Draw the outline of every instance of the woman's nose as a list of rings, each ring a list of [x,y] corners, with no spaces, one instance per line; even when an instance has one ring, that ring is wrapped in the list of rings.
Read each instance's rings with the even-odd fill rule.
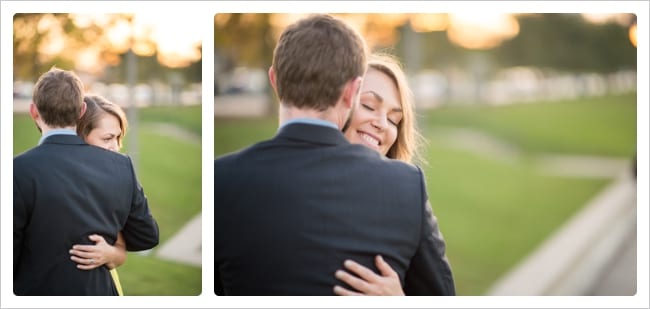
[[[111,141],[109,144],[109,150],[117,152],[119,149],[118,150],[118,145],[117,141]]]
[[[372,122],[372,125],[378,129],[380,130],[384,130],[387,126],[388,125],[386,117],[384,117],[381,113],[377,113],[374,118]]]

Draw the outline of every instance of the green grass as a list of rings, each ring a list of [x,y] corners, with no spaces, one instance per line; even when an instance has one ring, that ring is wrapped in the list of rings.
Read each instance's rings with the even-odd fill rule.
[[[636,152],[636,93],[579,100],[532,104],[522,104],[497,107],[473,107],[469,106],[459,107],[446,107],[423,114],[420,122],[425,130],[431,126],[449,125],[481,129],[513,143],[527,151],[536,152],[577,153],[619,156],[630,156]]]
[[[278,128],[278,122],[276,118],[244,119],[240,120],[219,118],[214,120],[214,152],[216,157],[251,145],[256,142],[273,137]]]
[[[507,163],[495,161],[445,147],[444,143],[432,135],[428,136],[427,160],[430,164],[425,169],[430,199],[448,244],[448,255],[453,267],[459,295],[482,295],[492,283],[530,252],[607,184],[607,180],[550,177],[536,174],[529,158],[540,153],[558,153],[609,156],[631,158],[636,152],[636,99],[634,94],[584,100],[491,107],[447,107],[426,112],[421,121],[424,136],[430,134],[436,126],[468,127],[486,132],[517,146],[523,153],[523,161]]]
[[[429,165],[424,168],[427,179],[427,188],[431,204],[447,244],[447,253],[453,269],[459,295],[482,295],[491,284],[528,253],[586,203],[606,182],[602,180],[542,177],[538,175],[525,163],[518,165],[510,165],[484,159],[472,154],[433,145],[428,150]]]
[[[147,256],[143,256],[136,254],[129,254],[128,258],[126,263],[118,269],[120,279],[124,292],[125,296],[146,295],[172,295],[195,296],[201,294],[201,268],[189,266],[182,264],[165,261]],[[134,273],[138,274],[137,276],[129,275]]]
[[[138,110],[139,121],[138,132],[138,152],[136,158],[137,174],[148,198],[151,210],[159,225],[160,233],[160,243],[162,244],[178,231],[187,222],[201,211],[202,196],[201,191],[201,145],[193,142],[163,135],[147,124],[164,122],[175,125],[201,136],[201,106],[191,107],[163,107],[145,108]],[[154,249],[153,253],[146,256],[130,253],[127,262],[118,269],[125,294],[130,295],[199,295],[201,291],[201,268],[164,261],[156,258]],[[13,139],[14,154],[18,154],[36,145],[40,136],[28,114],[14,114],[13,123],[14,141]]]
[[[148,197],[151,210],[160,225],[166,227],[160,231],[161,239],[167,239],[178,231],[184,224],[201,211],[201,145],[188,143],[172,138],[161,136],[143,126],[138,138],[141,142],[138,164],[138,176]]]
[[[181,108],[174,106],[157,106],[149,107],[145,109],[140,109],[143,111],[139,117],[140,121],[152,123],[165,122],[172,123],[196,134],[200,135],[202,127],[201,118],[201,105],[193,105],[191,106],[185,106]]]
[[[531,160],[539,153],[558,153],[631,157],[636,148],[636,100],[634,94],[585,100],[491,107],[450,106],[419,113],[422,132],[428,142],[423,154],[428,164],[423,165],[430,200],[447,243],[447,253],[454,273],[458,295],[483,295],[492,284],[573,215],[607,184],[608,180],[552,177],[538,174]],[[522,160],[507,163],[451,148],[434,134],[436,126],[445,126],[471,128],[491,134],[516,146],[522,151]],[[277,119],[233,120],[216,118],[214,132],[215,156],[240,149],[253,143],[273,136],[277,128]]]

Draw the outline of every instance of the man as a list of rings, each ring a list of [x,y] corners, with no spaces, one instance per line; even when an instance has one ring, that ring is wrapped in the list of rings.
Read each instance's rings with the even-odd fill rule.
[[[366,47],[362,38],[341,21],[325,15],[314,15],[289,26],[280,37],[269,73],[270,81],[280,101],[280,129],[274,138],[215,160],[214,202],[215,206],[215,294],[220,295],[332,295],[335,284],[348,287],[333,276],[345,259],[352,259],[374,270],[373,258],[380,253],[399,275],[406,294],[451,295],[455,294],[451,271],[444,254],[444,245],[428,204],[422,172],[415,167],[381,157],[378,153],[363,146],[349,143],[341,132],[359,99],[359,90],[366,67]]]
[[[150,213],[146,197],[136,178],[131,161],[127,156],[87,144],[75,134],[76,121],[84,112],[83,87],[79,78],[72,72],[54,68],[41,76],[35,86],[30,113],[42,135],[38,146],[14,158],[13,168],[14,228],[14,294],[19,295],[118,295],[107,267],[99,267],[92,270],[82,270],[71,260],[69,251],[74,244],[92,244],[88,238],[92,234],[101,234],[111,245],[116,241],[118,231],[122,231],[128,250],[135,251],[150,249],[158,244],[159,236],[157,223]],[[87,258],[85,264],[96,263],[92,258]]]

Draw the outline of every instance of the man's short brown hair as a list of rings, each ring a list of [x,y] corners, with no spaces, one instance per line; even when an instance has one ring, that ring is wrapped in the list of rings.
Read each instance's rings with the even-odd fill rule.
[[[284,105],[323,111],[335,105],[342,93],[342,89],[346,82],[364,75],[366,68],[366,44],[359,34],[343,22],[328,15],[312,15],[289,26],[284,30],[274,51],[273,67],[276,77],[276,88],[279,99]]]
[[[70,71],[66,71],[57,68],[53,68],[39,77],[33,92],[33,101],[42,119],[48,126],[55,127],[62,127],[75,126],[82,110],[83,102],[83,84],[77,75]]]

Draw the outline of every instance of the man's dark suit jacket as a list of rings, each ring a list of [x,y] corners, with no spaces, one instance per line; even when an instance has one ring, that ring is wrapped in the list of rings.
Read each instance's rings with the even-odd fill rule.
[[[127,156],[86,144],[82,139],[75,135],[51,135],[42,144],[14,158],[13,164],[14,234],[14,294],[19,295],[118,295],[107,267],[100,267],[93,270],[79,270],[70,258],[69,251],[74,244],[92,244],[88,236],[95,233],[101,235],[111,244],[115,242],[118,232],[122,231],[129,252],[150,249],[158,244],[159,236],[157,223],[150,213],[146,197],[136,178],[131,161]]]
[[[338,130],[323,126],[295,123],[282,127],[275,138],[252,146],[239,152],[216,159],[214,169],[215,239],[215,294],[220,295],[333,295],[333,286],[343,284],[334,277],[336,269],[343,269],[343,260],[352,259],[376,271],[374,256],[380,254],[398,272],[406,295],[455,295],[455,290],[451,270],[445,255],[445,245],[429,205],[422,172],[416,167],[396,160],[389,160],[364,146],[350,144]]]

